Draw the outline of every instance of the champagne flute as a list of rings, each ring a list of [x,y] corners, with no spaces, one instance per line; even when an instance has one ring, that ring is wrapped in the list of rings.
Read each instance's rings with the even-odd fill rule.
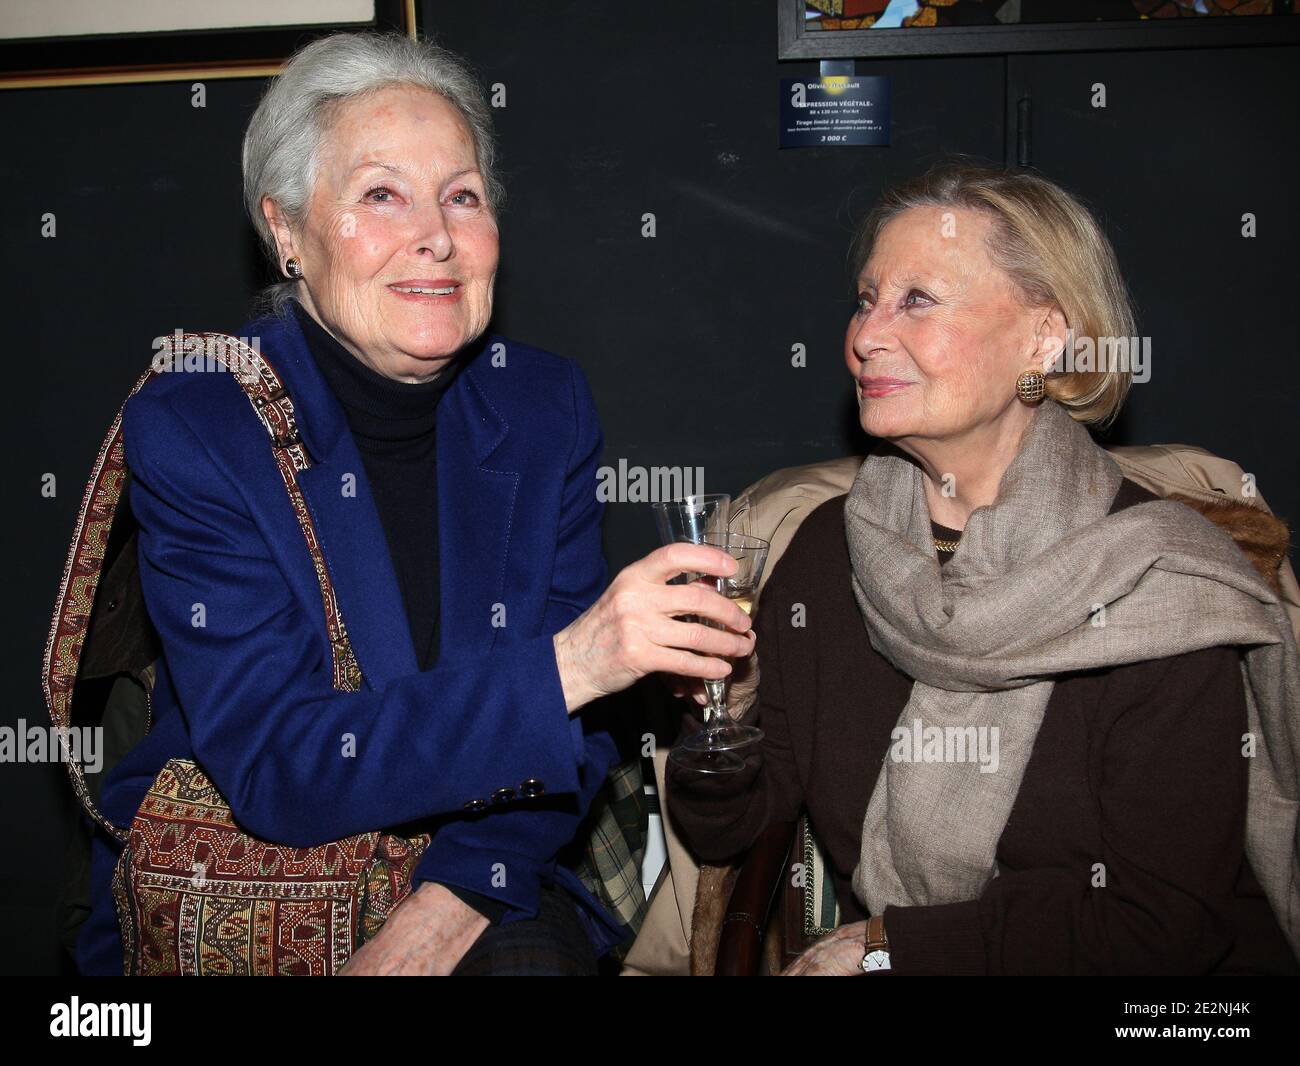
[[[661,543],[668,544],[678,542],[703,543],[712,536],[715,542],[726,535],[730,516],[731,497],[726,494],[696,494],[670,501],[653,503],[652,507]],[[738,772],[744,765],[743,759],[726,751],[689,751],[678,745],[669,753],[674,762],[692,771],[709,774]],[[684,573],[670,580],[670,584],[687,583],[702,575]],[[703,621],[692,615],[685,615],[683,621]],[[704,574],[704,580],[713,583],[714,577]]]
[[[730,518],[731,497],[727,494],[710,493],[690,495],[667,502],[658,502],[651,504],[662,545],[678,542],[702,543],[705,536],[726,534]],[[683,575],[669,583],[682,583],[689,575]]]
[[[701,575],[702,579],[750,614],[771,545],[761,538],[741,533],[705,534],[702,542],[723,549],[737,561],[737,569],[731,576],[723,577]],[[733,752],[761,741],[764,734],[760,728],[735,722],[727,710],[727,681],[705,679],[705,687],[709,698],[704,729],[684,739],[677,747],[691,753],[710,755]],[[718,628],[716,623],[701,619],[705,624]],[[677,758],[677,748],[669,756]]]

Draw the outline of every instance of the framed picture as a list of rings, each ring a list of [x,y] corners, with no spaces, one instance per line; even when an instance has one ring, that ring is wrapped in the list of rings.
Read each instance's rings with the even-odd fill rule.
[[[340,30],[395,29],[413,36],[416,31],[416,0],[227,0],[219,5],[207,0],[5,0],[0,6],[0,88],[31,88],[136,82],[272,76],[295,49],[314,37]]]
[[[804,59],[1200,47],[1295,43],[1300,40],[1300,5],[1294,0],[778,0],[778,59]]]

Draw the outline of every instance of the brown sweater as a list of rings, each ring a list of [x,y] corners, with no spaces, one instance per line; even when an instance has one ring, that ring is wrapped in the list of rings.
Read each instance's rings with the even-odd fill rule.
[[[1300,973],[1295,960],[1243,853],[1248,764],[1241,751],[1247,720],[1237,649],[1217,647],[1180,656],[1061,676],[1057,681],[996,856],[999,872],[977,899],[937,906],[887,907],[884,917],[895,974],[1115,974]],[[912,682],[872,648],[854,598],[841,495],[820,506],[805,520],[767,582],[755,623],[760,674],[756,719],[767,735],[740,773],[709,777],[669,770],[667,803],[676,828],[703,862],[723,862],[740,857],[768,825],[806,812],[829,862],[844,923],[867,917],[851,890],[866,806]],[[1156,497],[1126,478],[1111,511]],[[795,603],[804,603],[804,627],[790,624]],[[700,728],[689,714],[683,732]]]

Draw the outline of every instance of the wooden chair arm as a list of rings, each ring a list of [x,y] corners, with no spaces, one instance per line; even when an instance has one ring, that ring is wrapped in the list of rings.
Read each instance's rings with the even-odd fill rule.
[[[784,883],[787,863],[796,833],[797,821],[785,821],[770,825],[760,836],[750,850],[740,869],[729,900],[721,931],[715,968],[715,976],[754,976],[760,972],[763,935],[773,906]]]

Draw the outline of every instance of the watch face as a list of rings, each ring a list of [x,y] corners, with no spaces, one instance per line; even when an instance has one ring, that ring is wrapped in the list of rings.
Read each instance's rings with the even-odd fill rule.
[[[890,959],[889,952],[881,949],[877,949],[867,953],[862,960],[862,969],[866,972],[890,969]]]

